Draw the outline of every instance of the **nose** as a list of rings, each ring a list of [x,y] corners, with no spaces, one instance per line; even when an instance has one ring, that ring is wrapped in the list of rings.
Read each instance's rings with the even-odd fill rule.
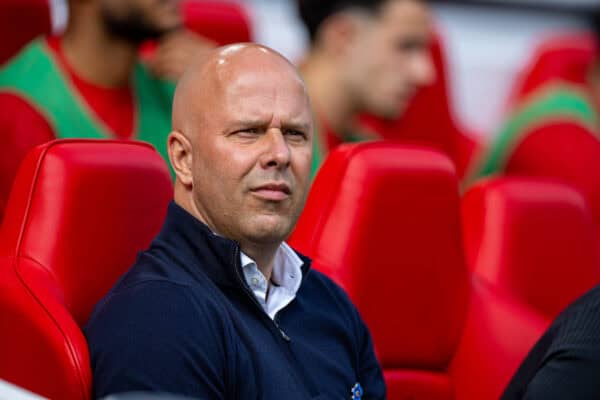
[[[429,49],[424,49],[424,50],[414,55],[411,64],[411,73],[413,80],[413,84],[418,87],[430,85],[435,81],[437,73],[433,62],[431,53]]]
[[[291,151],[289,146],[283,133],[280,129],[269,129],[263,138],[265,142],[265,149],[262,154],[261,159],[261,166],[266,169],[269,168],[284,169],[289,167],[291,159]]]

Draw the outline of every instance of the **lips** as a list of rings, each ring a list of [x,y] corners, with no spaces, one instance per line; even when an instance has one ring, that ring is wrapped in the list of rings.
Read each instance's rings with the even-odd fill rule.
[[[251,192],[257,196],[266,200],[279,201],[287,199],[291,194],[291,190],[289,186],[285,183],[270,183],[261,185],[251,189]]]

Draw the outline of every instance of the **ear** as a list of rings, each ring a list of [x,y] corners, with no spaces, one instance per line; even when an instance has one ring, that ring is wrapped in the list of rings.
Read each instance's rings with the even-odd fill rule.
[[[168,152],[171,165],[176,174],[177,180],[187,187],[191,187],[193,182],[192,175],[192,164],[193,158],[191,141],[179,131],[172,131],[168,137]]]
[[[358,38],[365,22],[361,17],[350,12],[340,12],[329,17],[325,22],[321,28],[320,36],[322,45],[327,52],[334,55],[342,55],[347,53],[349,48]]]

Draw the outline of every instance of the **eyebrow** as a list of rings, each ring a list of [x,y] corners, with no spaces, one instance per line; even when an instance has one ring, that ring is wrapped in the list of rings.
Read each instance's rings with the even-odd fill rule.
[[[246,119],[234,121],[228,125],[229,129],[238,129],[246,127],[257,127],[266,128],[270,122],[258,118],[256,119]],[[311,128],[311,122],[302,122],[290,121],[282,123],[282,129],[287,130],[309,131]]]

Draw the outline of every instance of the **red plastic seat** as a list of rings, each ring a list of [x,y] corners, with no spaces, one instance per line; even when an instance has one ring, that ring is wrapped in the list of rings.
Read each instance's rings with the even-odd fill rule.
[[[509,148],[510,156],[503,163],[503,174],[510,176],[526,176],[559,179],[579,190],[589,204],[599,234],[600,236],[600,142],[597,129],[592,128],[593,124],[586,124],[567,115],[559,115],[556,119],[548,118],[523,130],[521,134]],[[599,52],[596,40],[590,32],[576,32],[553,36],[543,41],[518,79],[509,103],[509,109],[517,108],[544,92],[545,88],[566,85],[586,96],[589,89],[589,72],[597,60]]]
[[[2,0],[0,3],[0,36],[2,39],[0,42],[0,66],[10,58],[27,43],[38,35],[50,33],[52,28],[50,12],[48,0]]]
[[[31,151],[25,159],[16,178],[0,233],[0,361],[0,378],[53,399],[88,399],[91,395],[91,372],[87,345],[80,328],[85,323],[94,305],[132,264],[138,252],[146,247],[159,229],[172,193],[172,184],[167,167],[160,155],[149,145],[137,142],[62,140],[48,143]]]
[[[248,42],[252,40],[252,32],[250,19],[245,9],[241,4],[230,1],[206,0],[187,0],[182,5],[182,10],[186,27],[191,30],[222,45],[239,42]]]
[[[550,320],[575,299],[600,282],[600,267],[594,226],[591,213],[583,197],[575,190],[565,185],[551,181],[527,178],[499,178],[482,181],[467,192],[462,203],[465,246],[469,265],[477,275],[541,312]]]
[[[388,142],[372,142],[362,144],[341,146],[330,154],[315,179],[304,211],[290,240],[294,246],[312,258],[315,267],[330,276],[345,288],[370,328],[387,383],[389,399],[470,399],[497,398],[528,351],[546,327],[546,322],[526,307],[494,291],[471,276],[463,259],[458,182],[451,160],[436,151]],[[465,379],[468,375],[479,376],[479,382],[486,382],[486,388],[474,380]],[[476,348],[479,360],[472,359]]]
[[[512,95],[510,103],[515,104],[529,95],[541,86],[551,81],[564,81],[579,84],[587,84],[586,80],[588,76],[591,63],[596,59],[598,52],[598,45],[593,34],[589,32],[572,32],[549,37],[540,43],[528,64],[518,78]]]
[[[378,133],[385,139],[398,141],[431,147],[440,151],[449,157],[455,164],[458,176],[462,178],[466,175],[475,155],[482,149],[482,145],[473,134],[469,133],[456,122],[451,107],[451,101],[449,95],[447,70],[443,46],[440,38],[436,37],[431,46],[431,53],[436,72],[436,79],[432,84],[421,89],[416,95],[402,115],[398,119],[388,120],[373,116],[365,115],[361,120],[368,128]]]

